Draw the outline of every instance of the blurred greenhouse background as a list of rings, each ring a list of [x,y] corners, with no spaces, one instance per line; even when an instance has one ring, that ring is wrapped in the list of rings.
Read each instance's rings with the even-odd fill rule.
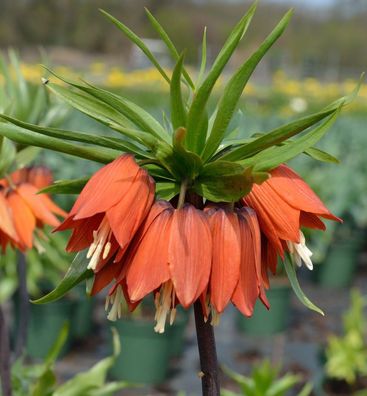
[[[305,155],[291,164],[315,190],[333,212],[344,220],[343,226],[329,223],[326,233],[316,231],[309,235],[315,268],[312,274],[300,270],[300,280],[307,295],[326,312],[323,317],[301,306],[282,277],[274,281],[270,302],[273,308],[269,313],[258,306],[253,319],[241,319],[231,309],[224,314],[216,331],[222,375],[223,395],[358,395],[367,395],[367,251],[367,85],[363,82],[358,98],[346,109],[318,147],[333,154],[326,162],[316,162]],[[233,24],[248,6],[249,2],[235,0],[0,0],[0,46],[4,60],[0,70],[0,111],[7,112],[11,103],[22,113],[12,115],[27,121],[108,135],[109,131],[85,116],[60,104],[54,97],[45,97],[42,106],[50,106],[48,111],[40,116],[36,110],[36,95],[42,77],[53,78],[40,64],[48,64],[57,74],[74,79],[81,78],[116,91],[136,101],[161,120],[169,105],[166,86],[160,75],[97,10],[102,7],[146,39],[147,46],[171,69],[169,55],[146,20],[144,7],[148,8],[165,27],[180,50],[187,48],[187,61],[194,72],[199,68],[203,28],[207,25],[208,51],[209,59],[213,60]],[[243,138],[259,132],[269,131],[286,120],[321,109],[336,99],[353,91],[363,71],[367,70],[367,0],[276,1],[262,0],[248,35],[228,67],[233,70],[251,53],[289,6],[295,7],[295,15],[285,34],[261,63],[245,90],[240,108],[231,129],[240,131]],[[135,341],[135,336],[143,333],[145,309],[133,319],[141,322],[137,331],[128,320],[116,323],[121,339],[121,353],[111,365],[110,376],[114,381],[129,381],[128,388],[114,391],[113,385],[103,394],[130,395],[199,395],[201,386],[195,374],[199,370],[193,321],[190,312],[180,312],[177,324],[164,335],[149,334],[150,340]],[[47,306],[32,306],[28,336],[27,363],[38,362],[38,373],[44,373],[55,363],[42,367],[40,363],[59,336],[66,339],[54,367],[58,383],[63,383],[79,372],[87,370],[101,359],[112,354],[111,331],[103,310],[103,301],[93,302],[85,297],[82,289],[77,289],[65,300]],[[33,250],[27,254],[28,286],[32,299],[42,295],[56,284],[68,267],[72,257],[62,251],[67,236],[54,235],[45,246],[45,252],[41,254]],[[16,255],[9,251],[0,260],[0,301],[6,305],[11,324],[11,333],[15,338],[18,323]],[[37,163],[50,166],[56,180],[88,176],[100,166],[43,150],[37,158]],[[18,363],[13,372],[19,395],[28,395],[25,383],[36,383],[38,376]],[[6,63],[13,81],[24,75],[29,90],[7,87]],[[247,387],[260,389],[267,381],[280,389],[281,393],[252,393]],[[72,197],[59,195],[54,198],[66,211],[73,205]],[[57,395],[89,395],[89,393],[70,393],[67,385]],[[65,320],[70,320],[68,335],[63,327]],[[215,88],[219,95],[223,86],[223,79]],[[141,388],[132,385],[141,382],[146,384]],[[146,301],[147,313],[153,302]],[[147,351],[153,345],[158,351]]]

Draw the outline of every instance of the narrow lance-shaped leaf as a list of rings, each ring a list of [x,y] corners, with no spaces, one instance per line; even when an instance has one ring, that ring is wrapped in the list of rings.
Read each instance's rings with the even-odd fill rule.
[[[110,106],[85,94],[81,94],[74,91],[52,83],[48,81],[46,84],[47,88],[56,95],[78,110],[100,122],[108,126],[113,122],[119,125],[128,125],[130,124],[126,117],[122,116],[120,113]]]
[[[180,127],[186,127],[186,113],[185,106],[183,100],[181,88],[181,77],[184,58],[184,54],[182,54],[179,59],[173,71],[170,87],[170,94],[171,116],[172,123],[174,130]]]
[[[121,31],[135,44],[140,48],[150,61],[157,69],[159,72],[168,83],[171,83],[169,78],[157,60],[143,41],[133,32],[125,25],[121,22],[105,11],[100,8],[100,12],[105,16]]]
[[[85,85],[76,83],[58,75],[47,68],[47,70],[60,80],[85,93],[91,96],[91,97],[104,103],[111,107],[118,112],[132,123],[144,131],[149,132],[157,138],[162,138],[169,142],[170,137],[158,121],[150,114],[139,106],[127,99],[121,96],[95,86],[85,81],[83,81]]]
[[[85,177],[85,178],[76,179],[72,180],[58,180],[56,181],[52,184],[44,188],[37,193],[43,194],[41,193],[54,194],[79,194],[89,179],[89,177]]]
[[[253,165],[255,170],[260,171],[266,170],[267,171],[276,167],[282,163],[286,162],[300,154],[317,143],[326,133],[335,121],[340,111],[337,111],[320,125],[301,137],[286,145],[272,147],[261,152],[256,155],[255,156],[240,162],[243,164],[249,166],[249,164]]]
[[[87,270],[88,261],[86,257],[87,251],[88,250],[84,250],[76,255],[70,267],[64,277],[56,288],[52,291],[46,295],[36,300],[31,301],[36,304],[42,304],[58,300],[66,294],[70,290],[78,284],[89,277],[93,276],[93,271],[88,269]]]
[[[324,315],[323,311],[310,301],[304,293],[301,288],[298,281],[294,265],[290,258],[284,260],[284,267],[286,271],[288,278],[295,293],[298,298],[306,307],[319,313],[322,315]]]
[[[251,57],[242,65],[229,81],[225,88],[224,92],[218,105],[218,109],[215,121],[203,153],[203,157],[204,161],[208,160],[216,151],[221,143],[239,100],[246,85],[249,79],[259,62],[271,47],[282,34],[288,24],[293,12],[291,9],[285,15],[271,33],[264,41]]]
[[[17,143],[36,146],[71,155],[81,158],[87,159],[101,163],[108,163],[113,161],[120,153],[111,149],[99,148],[88,148],[66,142],[59,139],[44,136],[40,134],[23,129],[14,125],[4,123],[0,123],[0,134]]]
[[[340,106],[344,106],[350,104],[358,94],[362,82],[365,74],[362,74],[359,82],[352,93],[333,102],[322,111],[304,117],[277,128],[265,134],[262,134],[259,138],[254,140],[249,143],[237,148],[221,157],[224,160],[235,161],[242,160],[260,151],[272,146],[276,145],[305,130],[323,119],[334,113]]]
[[[203,124],[201,121],[205,109],[210,95],[217,80],[247,29],[250,23],[256,8],[256,1],[232,31],[215,61],[206,78],[198,89],[196,93],[188,114],[187,131],[186,144],[189,149],[197,153],[201,152],[204,146],[206,139],[206,130],[202,129]]]
[[[204,76],[206,70],[207,56],[207,29],[208,28],[204,27],[202,42],[201,53],[201,62],[198,76],[197,81],[197,85],[200,85]]]
[[[312,147],[304,151],[304,153],[316,160],[323,162],[339,164],[340,163],[339,159],[328,153],[324,151],[314,147]]]
[[[146,7],[145,9],[147,16],[153,27],[157,32],[161,38],[162,40],[166,45],[171,55],[175,61],[178,61],[180,57],[179,53],[167,33],[162,26],[158,21],[151,13]],[[195,89],[194,83],[185,68],[183,66],[182,71],[182,73],[187,82],[193,90],[194,89]]]
[[[83,132],[70,131],[48,127],[44,127],[24,122],[8,116],[0,114],[0,118],[2,118],[13,124],[25,129],[51,137],[91,144],[123,151],[136,154],[141,157],[146,158],[151,158],[142,149],[129,142],[96,135]]]

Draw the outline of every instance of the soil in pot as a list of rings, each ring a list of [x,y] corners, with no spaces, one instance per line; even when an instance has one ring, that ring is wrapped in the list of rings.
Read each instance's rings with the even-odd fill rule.
[[[354,394],[354,392],[367,389],[367,378],[361,378],[357,379],[356,383],[352,385],[348,384],[345,380],[329,379],[331,378],[325,380],[323,387],[325,394],[329,396],[350,396]]]

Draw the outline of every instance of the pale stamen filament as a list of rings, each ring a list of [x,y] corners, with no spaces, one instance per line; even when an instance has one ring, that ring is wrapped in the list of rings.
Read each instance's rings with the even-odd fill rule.
[[[156,294],[155,300],[156,310],[155,319],[157,323],[153,330],[159,333],[164,333],[165,328],[165,324],[167,316],[170,312],[170,324],[172,324],[175,318],[175,310],[172,304],[174,301],[174,291],[172,282],[169,281],[164,283],[161,287],[160,292]]]
[[[95,270],[99,262],[102,255],[102,259],[104,259],[107,257],[111,247],[110,239],[112,234],[111,228],[110,228],[107,217],[105,216],[99,226],[98,229],[93,231],[93,235],[94,239],[93,243],[91,244],[87,254],[87,259],[90,259],[90,261],[87,268],[90,269]]]
[[[306,245],[304,234],[300,231],[300,243],[296,243],[289,241],[287,241],[288,248],[290,253],[293,257],[296,263],[299,267],[302,265],[302,262],[306,265],[308,269],[312,270],[313,268],[313,264],[311,259],[312,253],[311,251]]]
[[[107,316],[107,319],[112,321],[116,321],[117,319],[121,318],[123,310],[125,303],[125,299],[122,290],[121,286],[119,285],[111,296],[107,296],[106,301],[105,307],[106,311],[111,303],[112,306]]]

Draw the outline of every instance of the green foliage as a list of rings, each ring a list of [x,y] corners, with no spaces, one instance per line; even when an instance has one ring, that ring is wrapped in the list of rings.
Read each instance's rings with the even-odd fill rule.
[[[0,124],[9,117],[26,123],[37,124],[41,127],[51,127],[60,125],[65,119],[69,111],[63,103],[57,103],[50,100],[47,92],[42,85],[36,87],[26,81],[21,71],[19,58],[15,52],[10,50],[8,54],[9,62],[6,61],[5,57],[0,56],[0,76],[4,77],[4,83],[0,85],[0,111],[3,115]],[[29,143],[21,138],[17,139],[12,139],[12,131],[5,132],[0,139],[0,177],[14,168],[24,167],[34,160],[40,150],[35,147],[23,147]],[[13,142],[21,143],[21,146],[17,148]]]
[[[224,372],[241,388],[241,394],[226,390],[221,391],[221,396],[238,396],[242,395],[247,396],[284,396],[298,384],[303,380],[299,375],[287,374],[280,376],[280,369],[277,367],[273,367],[267,359],[254,368],[250,376],[244,376],[234,372],[225,367]],[[301,391],[296,394],[298,396],[309,396],[313,388],[311,384],[306,384]]]
[[[63,346],[66,340],[68,331],[68,327],[64,326],[51,350],[43,363],[32,365],[26,365],[22,359],[18,359],[13,365],[11,370],[13,390],[14,396],[112,396],[119,390],[127,387],[129,385],[124,382],[112,382],[106,383],[106,377],[109,369],[111,368],[120,352],[120,347],[119,338],[114,328],[113,331],[114,350],[113,355],[103,359],[86,371],[76,375],[62,385],[57,385],[54,370],[55,361]]]
[[[343,317],[343,335],[339,337],[334,335],[329,338],[326,350],[326,372],[328,377],[346,381],[350,384],[355,383],[358,377],[367,376],[367,358],[366,329],[365,308],[367,304],[367,299],[355,288],[351,293],[351,303],[350,307]]]
[[[264,182],[273,168],[304,153],[320,161],[335,162],[335,158],[327,152],[314,147],[326,133],[339,114],[340,110],[356,96],[361,82],[352,94],[335,101],[321,111],[279,126],[267,133],[258,133],[245,139],[237,139],[241,128],[233,128],[233,121],[244,89],[257,65],[283,33],[291,17],[291,11],[286,14],[262,43],[232,76],[227,83],[223,93],[213,111],[211,106],[212,98],[217,99],[213,92],[214,87],[248,29],[257,7],[256,1],[230,32],[227,39],[207,72],[206,63],[206,31],[203,37],[201,71],[196,86],[185,67],[184,56],[180,54],[164,29],[150,12],[146,12],[150,22],[167,47],[176,65],[171,76],[160,64],[141,38],[120,21],[106,12],[102,12],[129,40],[142,50],[148,59],[157,69],[169,86],[170,108],[170,117],[165,117],[162,122],[140,106],[122,95],[99,88],[85,81],[77,82],[68,80],[51,72],[61,85],[45,79],[44,84],[48,90],[77,110],[108,128],[108,133],[118,135],[98,136],[93,133],[68,130],[42,125],[42,121],[3,110],[5,114],[1,116],[0,135],[17,143],[45,148],[102,163],[108,163],[124,152],[133,153],[141,166],[146,167],[157,183],[157,196],[170,199],[178,195],[182,182],[189,192],[196,192],[205,199],[217,202],[236,202],[250,191],[253,184]],[[46,302],[59,298],[78,283],[91,276],[84,255],[80,254],[76,258],[62,282],[53,292],[37,302]],[[69,183],[65,181],[59,182],[47,190],[60,193],[76,193],[81,187],[85,180],[75,180]],[[297,295],[307,306],[320,312],[304,295],[299,286],[293,267],[286,269]],[[20,78],[19,93],[27,88]],[[4,162],[6,167],[9,160],[4,156]]]
[[[36,297],[43,293],[45,288],[49,290],[56,286],[59,282],[61,276],[69,266],[70,262],[70,257],[64,250],[66,240],[65,235],[57,234],[50,234],[49,236],[36,239],[36,248],[27,251],[25,255],[27,266],[27,289],[32,297]],[[18,285],[17,262],[17,253],[12,249],[8,249],[4,254],[0,255],[0,303],[2,303],[10,298],[17,289]]]

